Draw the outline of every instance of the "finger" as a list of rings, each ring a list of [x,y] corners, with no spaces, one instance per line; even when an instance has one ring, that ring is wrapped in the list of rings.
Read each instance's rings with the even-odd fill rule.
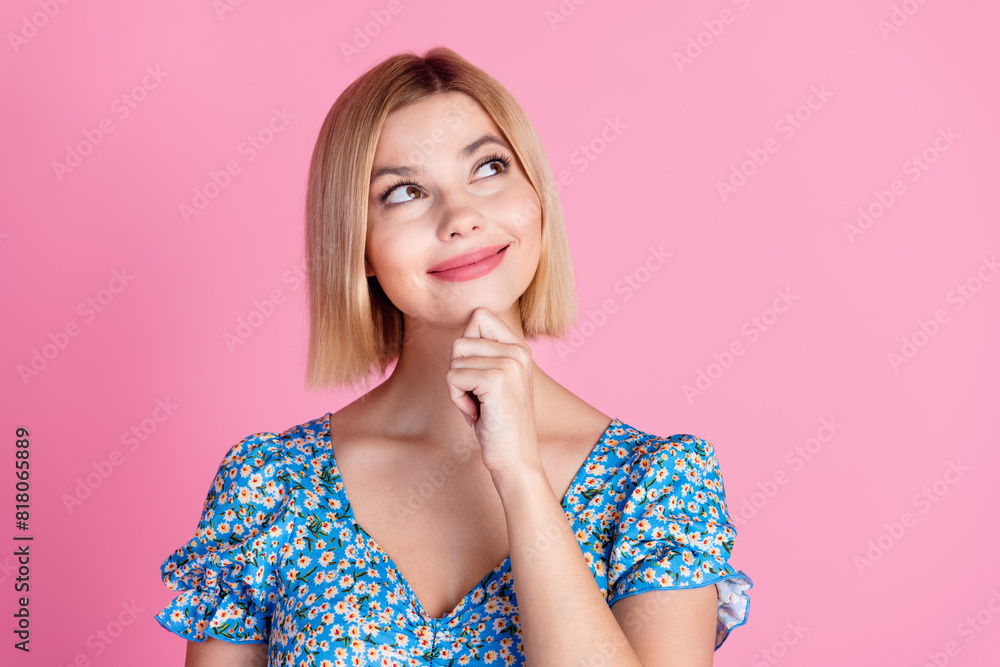
[[[452,359],[477,356],[494,358],[501,357],[510,357],[517,354],[516,346],[510,344],[482,338],[469,338],[461,337],[455,339],[452,344]]]
[[[483,370],[496,369],[503,370],[509,365],[511,371],[516,371],[521,367],[514,358],[504,355],[498,356],[462,356],[454,357],[450,363],[450,369],[470,369]]]
[[[514,343],[522,341],[504,321],[485,307],[477,307],[473,311],[462,335],[466,338],[479,338],[492,340],[504,343]]]
[[[449,371],[447,383],[450,397],[452,401],[464,415],[473,419],[477,419],[479,415],[479,404],[478,399],[474,399],[475,391],[478,387],[478,379],[474,374],[476,370],[464,370]]]

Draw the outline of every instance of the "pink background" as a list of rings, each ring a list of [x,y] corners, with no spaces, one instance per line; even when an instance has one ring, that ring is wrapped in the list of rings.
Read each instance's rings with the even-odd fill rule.
[[[554,377],[598,409],[655,434],[693,433],[716,444],[738,535],[731,563],[754,579],[749,618],[716,654],[716,665],[984,665],[999,650],[1000,575],[987,555],[996,545],[997,390],[1000,282],[991,266],[1000,251],[996,178],[1000,9],[990,3],[846,2],[574,3],[453,3],[401,0],[399,14],[387,14],[389,3],[242,2],[220,17],[210,1],[161,3],[14,1],[3,4],[3,216],[0,226],[0,276],[3,286],[3,476],[6,544],[13,544],[14,428],[31,431],[31,655],[12,650],[13,547],[0,547],[1,660],[21,664],[168,665],[181,665],[186,645],[152,618],[174,595],[159,582],[159,563],[192,535],[207,489],[226,449],[253,431],[280,430],[340,408],[354,395],[305,392],[306,302],[295,272],[302,262],[304,190],[309,154],[325,112],[348,83],[391,53],[448,45],[507,85],[532,119],[556,173],[565,172],[561,193],[577,278],[581,325],[568,353],[549,343],[534,345],[535,360]],[[231,160],[241,169],[190,223],[179,212]],[[63,500],[88,474],[110,465],[111,474],[70,512]],[[240,145],[267,126],[276,108],[294,117],[253,154]],[[372,12],[392,19],[348,59],[341,49],[373,20]],[[88,134],[101,140],[68,174],[53,170]],[[270,313],[232,350],[224,338],[258,308]],[[97,638],[133,601],[138,615],[110,645]],[[752,156],[737,189],[724,199],[717,186]],[[45,349],[51,358],[40,372],[23,381],[19,370]],[[851,237],[860,206],[879,214],[879,197],[890,205]],[[673,254],[660,269],[643,273],[652,246]],[[594,326],[581,326],[609,299],[616,310]],[[121,436],[145,420],[150,432],[133,445]],[[158,401],[176,405],[162,424],[151,420]],[[770,310],[782,289],[794,297],[782,311]],[[628,275],[642,281],[635,292],[615,290]],[[704,391],[688,400],[701,370]],[[925,171],[912,161],[926,151]]]

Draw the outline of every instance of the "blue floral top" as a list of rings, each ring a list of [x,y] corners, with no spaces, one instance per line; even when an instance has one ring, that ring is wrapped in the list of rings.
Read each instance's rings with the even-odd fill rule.
[[[155,616],[161,626],[191,641],[213,637],[232,643],[268,643],[268,664],[325,667],[344,665],[524,665],[524,656],[510,557],[495,568],[442,619],[429,617],[389,556],[356,522],[330,446],[328,414],[280,433],[262,432],[246,437],[228,450],[209,490],[194,537],[167,557],[160,570],[167,588],[183,592]],[[748,621],[750,578],[727,563],[737,536],[726,507],[724,484],[712,444],[691,435],[653,436],[614,419],[573,479],[561,503],[595,579],[610,605],[622,598],[651,589],[691,588],[715,583],[718,591],[717,650],[733,628]]]

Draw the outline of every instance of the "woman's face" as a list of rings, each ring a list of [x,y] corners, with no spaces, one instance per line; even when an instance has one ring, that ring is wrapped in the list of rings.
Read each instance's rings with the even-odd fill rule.
[[[438,93],[396,110],[386,118],[376,146],[368,204],[365,262],[366,276],[374,275],[391,302],[407,316],[446,326],[463,327],[476,307],[484,307],[501,316],[514,306],[533,278],[539,261],[541,245],[541,209],[539,200],[522,167],[494,121],[474,98],[461,92]],[[457,256],[480,250],[499,250],[503,251],[475,264],[456,271],[432,271]]]

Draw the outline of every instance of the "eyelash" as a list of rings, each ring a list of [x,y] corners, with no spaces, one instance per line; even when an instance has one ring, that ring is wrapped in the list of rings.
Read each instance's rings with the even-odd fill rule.
[[[389,195],[396,189],[402,186],[411,185],[419,187],[417,184],[407,180],[399,179],[383,191],[379,199],[381,203],[391,206],[399,204],[403,204],[408,202],[399,202],[395,204],[387,204],[386,201]],[[475,167],[474,171],[478,171],[481,167],[493,162],[500,162],[504,168],[504,173],[510,166],[510,158],[501,153],[494,153],[482,161]]]

